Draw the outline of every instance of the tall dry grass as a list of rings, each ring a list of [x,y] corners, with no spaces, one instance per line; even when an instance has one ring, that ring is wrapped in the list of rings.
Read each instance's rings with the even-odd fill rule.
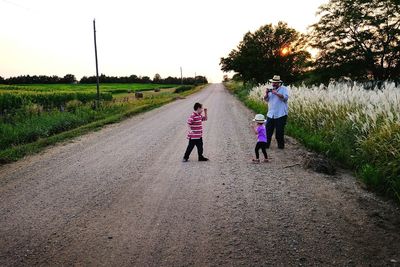
[[[400,201],[400,89],[393,83],[388,82],[380,89],[367,90],[360,84],[331,83],[326,87],[322,85],[311,87],[299,86],[290,88],[288,133],[301,140],[308,146],[331,157],[347,166],[355,169],[357,173],[368,186],[384,193],[394,196]],[[260,85],[250,90],[248,97],[251,101],[261,104],[266,89],[270,85]]]

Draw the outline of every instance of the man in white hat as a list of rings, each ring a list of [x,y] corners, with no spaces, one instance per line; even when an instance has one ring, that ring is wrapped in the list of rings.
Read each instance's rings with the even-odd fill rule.
[[[269,148],[271,142],[271,138],[273,134],[276,128],[275,136],[278,144],[278,148],[283,149],[285,145],[284,138],[284,129],[286,124],[288,112],[288,103],[289,93],[287,88],[281,84],[283,83],[279,75],[274,75],[272,79],[268,80],[272,83],[272,89],[267,89],[264,99],[268,104],[267,120],[266,124],[267,138],[267,148]]]

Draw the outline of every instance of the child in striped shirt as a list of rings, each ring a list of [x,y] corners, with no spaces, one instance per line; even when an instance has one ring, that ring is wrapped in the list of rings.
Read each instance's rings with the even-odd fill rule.
[[[198,155],[198,161],[208,161],[209,159],[203,156],[203,147],[202,132],[203,134],[202,122],[207,120],[207,111],[206,107],[204,110],[205,116],[202,115],[203,109],[202,104],[198,103],[194,103],[194,112],[190,116],[187,121],[189,127],[189,131],[187,137],[189,141],[186,151],[183,158],[183,162],[187,162],[189,158],[190,154],[195,146],[197,147]]]

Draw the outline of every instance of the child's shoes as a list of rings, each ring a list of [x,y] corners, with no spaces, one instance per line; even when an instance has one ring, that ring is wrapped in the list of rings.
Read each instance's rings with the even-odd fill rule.
[[[260,161],[259,159],[258,159],[252,159],[252,162],[256,164],[261,162]]]

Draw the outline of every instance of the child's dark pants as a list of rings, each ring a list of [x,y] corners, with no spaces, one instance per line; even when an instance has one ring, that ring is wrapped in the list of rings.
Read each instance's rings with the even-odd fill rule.
[[[189,159],[189,157],[195,145],[197,147],[198,155],[199,159],[203,158],[203,143],[202,138],[198,139],[190,139],[186,151],[184,155],[184,159]]]
[[[259,149],[261,149],[263,154],[266,160],[268,158],[266,150],[267,146],[267,143],[265,142],[257,142],[255,149],[256,159],[259,159]]]

